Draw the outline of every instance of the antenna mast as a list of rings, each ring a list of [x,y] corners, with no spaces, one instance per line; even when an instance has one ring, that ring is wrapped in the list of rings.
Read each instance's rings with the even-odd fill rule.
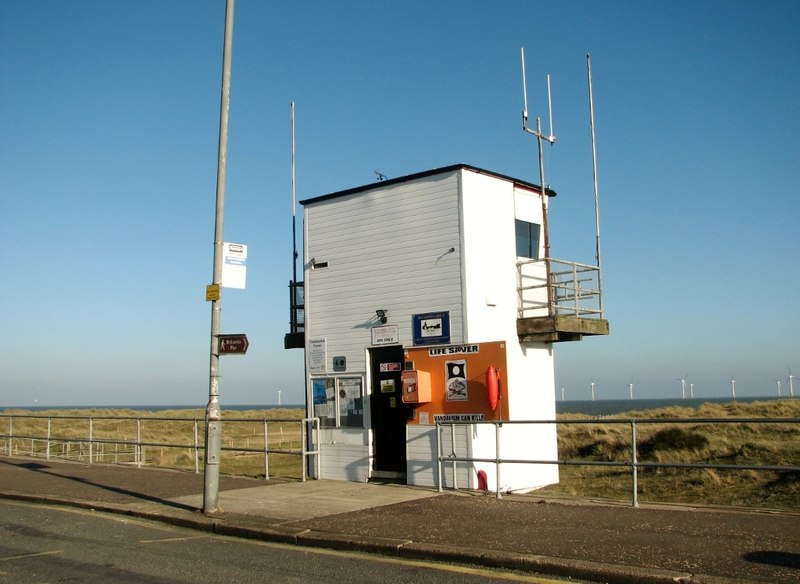
[[[602,281],[602,266],[600,236],[599,202],[598,185],[597,162],[595,130],[593,92],[591,61],[590,53],[586,52],[589,101],[589,109],[591,133],[592,156],[593,166],[593,179],[594,195],[596,238],[596,263],[598,270],[597,276],[598,280],[598,288],[600,292],[598,296],[598,308],[600,312],[600,317],[603,318]]]
[[[522,114],[523,120],[523,130],[536,136],[538,145],[539,172],[541,192],[542,218],[542,225],[544,245],[544,256],[548,283],[550,279],[550,248],[549,231],[547,215],[546,188],[544,165],[543,142],[555,143],[556,137],[553,132],[553,122],[552,105],[549,73],[547,77],[548,103],[549,110],[550,130],[549,135],[544,135],[542,131],[541,117],[536,117],[536,130],[528,127],[527,85],[526,80],[524,47],[521,47],[521,54],[524,109]],[[552,317],[553,309],[553,303],[551,286],[547,286],[548,302],[548,314]]]

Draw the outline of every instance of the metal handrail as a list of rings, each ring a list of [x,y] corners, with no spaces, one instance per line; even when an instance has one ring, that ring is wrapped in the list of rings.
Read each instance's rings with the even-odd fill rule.
[[[130,452],[137,467],[142,467],[145,447],[155,447],[193,450],[195,473],[199,473],[200,454],[205,450],[205,446],[199,443],[199,426],[205,423],[205,418],[161,416],[68,415],[22,414],[0,414],[0,419],[8,419],[7,433],[0,433],[0,440],[6,440],[5,449],[0,446],[0,454],[5,450],[8,456],[12,456],[14,440],[31,440],[30,456],[35,457],[37,453],[34,447],[34,441],[45,442],[44,453],[45,460],[50,460],[53,444],[71,444],[88,445],[88,461],[91,465],[97,457],[93,446],[101,444],[121,445],[134,448]],[[224,424],[250,423],[263,423],[264,448],[245,446],[222,446],[221,450],[232,452],[257,453],[264,455],[264,472],[265,480],[269,480],[269,454],[295,455],[302,457],[302,481],[307,479],[307,463],[311,456],[315,456],[316,477],[320,477],[319,436],[320,421],[317,417],[297,419],[238,418],[224,418]],[[159,422],[192,423],[193,439],[192,444],[148,441],[142,439],[142,422]],[[268,431],[269,424],[300,424],[300,449],[273,448],[269,446]],[[100,437],[94,436],[94,421],[136,421],[136,439]],[[88,427],[84,435],[53,435],[51,423],[55,420],[82,420],[87,422]],[[14,433],[14,419],[38,419],[47,421],[46,435]],[[119,457],[119,451],[114,454]]]
[[[456,463],[494,463],[496,470],[496,499],[502,498],[500,486],[500,473],[502,464],[541,464],[565,466],[605,466],[630,468],[632,485],[631,497],[632,507],[638,508],[638,468],[682,468],[779,472],[800,472],[800,466],[792,465],[744,465],[705,463],[679,463],[639,461],[637,445],[637,426],[644,424],[733,424],[754,423],[777,424],[800,424],[800,418],[601,418],[586,420],[536,420],[448,422],[436,421],[437,473],[437,487],[439,492],[443,492],[443,463],[453,463],[454,489],[458,489],[456,479]],[[502,426],[515,424],[561,424],[566,425],[585,424],[628,424],[631,429],[631,459],[625,461],[561,460],[508,459],[500,456],[501,435],[500,430]],[[454,436],[456,426],[470,426],[475,427],[481,425],[495,425],[495,458],[483,458],[457,455],[455,451],[456,439],[451,439],[451,453],[444,455],[442,449],[442,432],[449,427],[450,433]]]

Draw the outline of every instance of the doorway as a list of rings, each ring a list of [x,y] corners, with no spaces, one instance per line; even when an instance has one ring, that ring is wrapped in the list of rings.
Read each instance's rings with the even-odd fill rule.
[[[406,478],[406,425],[409,409],[401,401],[401,377],[404,360],[404,351],[401,345],[370,349],[371,389],[370,402],[371,426],[374,444],[373,476],[377,478]]]

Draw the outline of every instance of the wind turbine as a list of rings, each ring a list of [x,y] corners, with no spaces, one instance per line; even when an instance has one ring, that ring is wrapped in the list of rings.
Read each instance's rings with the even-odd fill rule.
[[[565,388],[563,387],[561,387],[561,401],[565,401]]]
[[[735,390],[735,388],[736,381],[732,378],[730,384],[731,382],[732,397],[735,402],[736,397]]]
[[[281,396],[282,390],[278,389],[277,391],[278,397],[278,406],[282,405],[281,404]]]
[[[781,381],[779,378],[777,381],[776,379],[777,386],[777,390],[778,398],[782,397],[781,396]]]
[[[633,400],[634,398],[634,385],[631,381],[629,384],[629,391],[630,399]]]
[[[694,383],[690,383],[690,396],[693,400],[694,398]]]
[[[686,399],[686,380],[687,374],[686,374],[681,378],[676,379],[681,382],[681,393],[682,399]]]
[[[595,401],[595,389],[596,383],[592,380],[590,384],[591,394],[591,400],[594,401]]]
[[[787,370],[789,371],[788,382],[789,380],[789,385],[790,397],[794,397],[793,388],[793,379],[795,378],[792,373],[791,368],[790,370],[787,366]]]

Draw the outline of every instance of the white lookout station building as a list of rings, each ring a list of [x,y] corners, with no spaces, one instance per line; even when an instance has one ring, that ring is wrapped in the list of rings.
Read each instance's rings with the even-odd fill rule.
[[[358,481],[386,478],[417,485],[442,485],[504,491],[524,491],[558,482],[558,465],[505,462],[499,467],[485,459],[557,461],[556,425],[527,422],[555,419],[554,343],[609,333],[608,321],[603,318],[598,267],[549,258],[546,209],[555,192],[530,183],[462,163],[370,184],[301,201],[304,210],[303,281],[291,282],[291,329],[285,338],[285,348],[305,348],[307,416],[320,418],[313,446],[319,449],[319,478]],[[453,458],[483,459],[438,463],[439,454]]]

